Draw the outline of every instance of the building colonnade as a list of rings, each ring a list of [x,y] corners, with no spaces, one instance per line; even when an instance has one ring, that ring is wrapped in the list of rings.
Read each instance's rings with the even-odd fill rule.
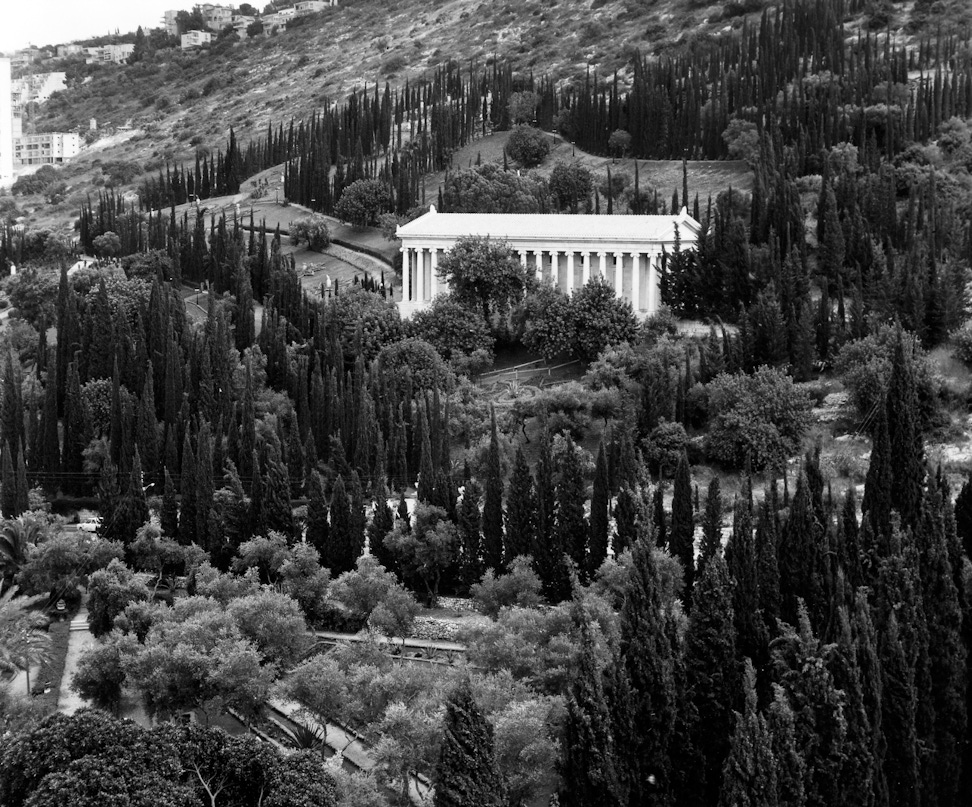
[[[512,245],[523,266],[533,271],[538,281],[559,287],[568,296],[594,277],[601,277],[613,288],[617,297],[629,300],[636,314],[653,314],[660,305],[659,281],[661,269],[662,249],[633,249],[629,246],[615,249],[550,249],[540,245]],[[447,292],[446,284],[437,273],[438,263],[446,251],[442,246],[402,245],[402,301],[407,304],[428,304],[436,295]]]

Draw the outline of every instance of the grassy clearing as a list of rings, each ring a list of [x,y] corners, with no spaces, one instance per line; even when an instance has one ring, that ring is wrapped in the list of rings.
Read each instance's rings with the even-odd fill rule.
[[[637,162],[641,189],[649,187],[657,189],[661,199],[670,202],[673,191],[677,190],[681,199],[683,182],[681,161],[618,159],[593,155],[580,150],[557,134],[547,134],[551,147],[550,154],[536,170],[540,175],[548,176],[557,162],[577,161],[589,169],[596,177],[606,176],[609,166],[613,174],[624,173],[630,176],[632,185]],[[752,190],[753,172],[745,161],[687,161],[686,165],[690,198],[698,194],[702,206],[710,195],[714,197],[729,187],[746,192]],[[471,143],[456,152],[452,160],[453,169],[467,169],[478,163],[503,162],[503,152],[510,132],[495,132]],[[429,174],[425,179],[425,197],[430,202],[434,201],[445,180],[445,171]]]

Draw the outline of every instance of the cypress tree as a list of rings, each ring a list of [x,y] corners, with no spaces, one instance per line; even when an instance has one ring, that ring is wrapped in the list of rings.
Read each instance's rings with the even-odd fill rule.
[[[566,807],[587,807],[595,804],[607,807],[621,807],[621,801],[618,797],[619,782],[615,766],[615,750],[611,727],[611,720],[603,683],[603,676],[590,627],[586,621],[586,615],[582,615],[581,628],[581,645],[576,669],[572,676],[567,705],[561,766],[562,781],[560,803]]]
[[[175,487],[168,469],[164,469],[164,475],[163,494],[160,515],[160,527],[163,535],[174,540],[179,539],[178,520],[178,505]]]
[[[913,669],[909,662],[901,640],[897,618],[893,610],[889,614],[880,637],[880,654],[882,677],[881,700],[881,721],[887,744],[883,770],[888,790],[889,804],[916,807],[919,803],[919,788],[916,717],[917,703]]]
[[[3,442],[9,445],[11,452],[11,462],[15,470],[22,448],[26,446],[24,427],[24,408],[21,388],[22,384],[20,362],[14,361],[12,348],[8,348],[4,370],[2,407],[0,407],[0,422],[2,426],[0,433]]]
[[[903,332],[898,328],[886,401],[890,456],[894,458],[892,468],[891,499],[894,507],[901,515],[903,525],[916,529],[919,521],[925,471],[923,447],[915,375],[913,349],[910,344],[906,349]]]
[[[152,369],[150,364],[145,374],[145,380],[138,410],[136,427],[137,443],[142,459],[143,467],[149,481],[155,481],[158,477],[158,473],[161,460],[159,446],[158,422],[156,416]]]
[[[349,489],[351,512],[351,541],[352,567],[364,551],[365,544],[366,518],[363,489],[360,480],[356,471],[352,471]]]
[[[587,547],[588,527],[584,512],[584,486],[578,450],[568,434],[565,448],[560,458],[559,470],[559,480],[556,486],[556,513],[551,543],[558,553],[566,553],[581,575],[587,570]],[[561,600],[570,597],[570,581],[566,577],[566,566],[562,570],[556,587]]]
[[[197,524],[197,462],[192,448],[189,429],[187,427],[184,439],[182,457],[182,470],[180,478],[180,486],[181,500],[179,526],[179,533],[180,541],[187,545],[198,542]]]
[[[967,556],[972,557],[972,472],[970,472],[963,485],[954,503],[954,517],[957,534]]]
[[[674,482],[671,519],[671,530],[669,543],[670,553],[681,562],[684,572],[685,594],[686,602],[690,601],[695,574],[694,555],[694,525],[691,478],[687,454],[683,452],[677,467]]]
[[[343,477],[339,475],[333,486],[330,505],[330,524],[329,541],[326,552],[322,552],[322,564],[329,568],[333,578],[354,568],[353,546],[351,518],[351,507]]]
[[[447,699],[442,732],[439,758],[433,773],[435,807],[501,807],[504,803],[504,789],[502,776],[496,764],[492,727],[476,703],[468,679],[463,679]]]
[[[76,363],[72,361],[67,368],[64,413],[64,432],[63,471],[66,477],[66,483],[75,493],[85,491],[87,487],[87,480],[83,470],[83,452],[90,440],[90,431],[85,415]]]
[[[315,470],[310,473],[308,482],[307,499],[307,514],[306,541],[310,544],[324,557],[329,541],[328,509],[324,483],[320,473]]]
[[[418,420],[420,435],[420,447],[419,476],[417,486],[417,495],[418,501],[431,503],[434,497],[435,475],[430,434],[430,427],[426,413],[426,408],[420,404],[418,408]],[[492,453],[492,442],[490,450]]]
[[[699,556],[699,576],[704,571],[704,565],[722,548],[722,510],[723,504],[718,477],[714,476],[710,482],[707,491],[702,522],[702,538]]]
[[[458,524],[461,543],[460,577],[463,584],[467,587],[479,581],[483,573],[480,498],[480,490],[478,484],[471,478],[467,464]]]
[[[288,471],[275,444],[269,443],[266,464],[266,480],[263,492],[263,517],[267,529],[279,532],[289,538],[293,537],[294,527],[290,496],[290,480]]]
[[[743,679],[744,711],[735,713],[735,727],[723,772],[718,807],[779,807],[776,762],[772,748],[772,736],[764,716],[757,711],[756,675],[751,661],[746,658]]]
[[[588,575],[593,576],[607,557],[609,530],[609,514],[610,496],[607,463],[603,439],[600,444],[595,469],[592,492],[591,502],[589,546],[590,552],[588,559]]]
[[[767,632],[760,603],[759,572],[756,542],[754,536],[751,511],[747,502],[739,502],[736,507],[732,534],[726,553],[727,564],[733,582],[732,595],[737,645],[740,657],[748,658],[762,667],[767,658]]]
[[[631,720],[636,732],[631,742],[617,749],[619,769],[628,771],[630,778],[630,804],[634,807],[669,803],[672,765],[668,754],[676,711],[673,652],[662,615],[658,578],[652,555],[653,550],[645,538],[640,538],[633,546],[630,573],[625,583],[620,616],[620,632],[619,651],[631,694]]]
[[[40,448],[39,453],[39,470],[52,488],[56,486],[56,474],[61,470],[61,452],[59,439],[56,376],[56,367],[50,367],[44,389],[45,394],[39,429]]]
[[[725,560],[719,550],[701,572],[693,596],[693,606],[685,641],[685,666],[687,686],[687,697],[691,700],[696,718],[689,727],[692,746],[700,756],[700,766],[693,775],[700,798],[699,805],[712,805],[718,800],[724,762],[728,754],[733,722],[733,708],[738,705],[740,698],[739,672],[737,666],[732,587]]]
[[[121,507],[121,490],[118,477],[118,470],[109,457],[105,457],[100,470],[97,489],[101,522],[98,531],[99,537],[109,540],[124,540],[119,531],[116,515]]]
[[[782,618],[792,623],[797,622],[797,601],[803,598],[815,624],[821,625],[828,608],[833,604],[827,601],[823,577],[823,566],[826,553],[826,537],[814,511],[810,487],[805,473],[801,471],[786,523],[778,548],[780,590],[784,595],[782,601]]]
[[[149,519],[149,513],[144,493],[140,458],[136,447],[134,453],[126,487],[113,514],[112,536],[114,540],[122,540],[126,545],[134,541],[137,532]]]
[[[394,520],[392,511],[387,502],[389,495],[383,475],[379,475],[375,486],[373,518],[368,526],[368,533],[370,552],[384,568],[389,569],[394,569],[394,559],[391,553],[384,544],[384,538],[394,527]]]
[[[216,563],[222,559],[224,563],[228,560],[227,556],[234,554],[241,544],[253,536],[253,527],[251,519],[252,503],[245,491],[233,461],[227,461],[223,477],[223,485],[220,498],[221,543],[216,556]]]
[[[16,479],[17,507],[18,515],[30,510],[29,493],[30,487],[27,476],[25,458],[25,453],[22,449],[17,458]]]
[[[617,558],[634,543],[638,536],[639,520],[639,506],[632,489],[626,484],[619,489],[614,508],[615,530],[612,545],[615,559]]]
[[[534,532],[536,528],[537,514],[533,480],[521,445],[517,447],[512,474],[507,491],[506,526],[506,562],[508,566],[515,557],[530,555],[533,549]]]
[[[265,503],[265,487],[262,470],[257,451],[255,449],[251,456],[252,477],[250,487],[250,532],[254,535],[264,535],[266,528]]]
[[[847,723],[844,711],[847,697],[836,686],[826,663],[827,650],[813,633],[806,608],[801,601],[798,605],[798,629],[783,623],[781,636],[772,642],[773,666],[794,712],[796,731],[796,746],[806,766],[803,780],[807,805],[830,805],[840,802],[839,776],[846,750],[847,736]]]
[[[503,520],[502,499],[503,487],[495,409],[491,407],[491,427],[489,447],[486,462],[482,527],[485,568],[498,571],[502,569],[503,559]]]
[[[0,509],[4,518],[11,519],[21,514],[18,508],[18,498],[16,474],[14,468],[11,449],[8,442],[4,441],[2,448],[2,460],[0,460]]]
[[[197,438],[196,497],[196,541],[208,552],[213,553],[219,545],[218,536],[208,534],[210,512],[213,507],[214,486],[212,454],[212,441],[209,422],[204,420],[201,424]]]
[[[652,499],[653,515],[653,520],[656,532],[656,544],[661,548],[668,547],[668,521],[665,510],[664,503],[664,493],[663,486],[660,481],[654,491]]]
[[[537,573],[543,583],[545,595],[551,600],[556,579],[558,565],[561,564],[561,554],[551,544],[555,511],[555,497],[553,459],[550,435],[544,422],[541,431],[535,483],[537,511],[536,528],[531,552]]]
[[[795,716],[784,688],[778,684],[773,684],[774,697],[767,711],[767,724],[770,731],[772,750],[777,770],[777,803],[782,807],[803,807],[807,804],[804,786],[804,779],[806,775],[806,765],[797,743]]]

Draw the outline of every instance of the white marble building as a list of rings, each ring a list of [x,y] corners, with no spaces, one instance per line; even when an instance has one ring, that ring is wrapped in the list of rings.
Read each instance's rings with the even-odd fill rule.
[[[676,235],[681,248],[691,248],[696,242],[701,226],[683,209],[679,215],[610,216],[555,214],[458,214],[438,213],[432,205],[430,212],[396,229],[403,257],[403,291],[400,312],[404,318],[428,306],[435,295],[446,292],[445,283],[437,274],[438,260],[458,239],[467,236],[487,237],[507,242],[540,281],[556,284],[568,295],[596,275],[605,278],[619,296],[629,300],[639,318],[651,315],[660,306],[659,277],[663,250],[672,253],[676,246]]]

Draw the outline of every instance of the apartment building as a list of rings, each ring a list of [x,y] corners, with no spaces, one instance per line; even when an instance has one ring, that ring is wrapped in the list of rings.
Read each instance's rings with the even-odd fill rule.
[[[16,163],[20,165],[59,165],[68,161],[81,151],[81,139],[79,134],[75,133],[45,132],[26,135],[13,139],[13,156]]]
[[[13,180],[13,119],[11,93],[11,60],[7,58],[0,58],[0,187],[12,184]]]
[[[212,40],[212,33],[208,31],[203,31],[195,30],[187,32],[181,36],[181,50],[187,50],[208,45]]]

